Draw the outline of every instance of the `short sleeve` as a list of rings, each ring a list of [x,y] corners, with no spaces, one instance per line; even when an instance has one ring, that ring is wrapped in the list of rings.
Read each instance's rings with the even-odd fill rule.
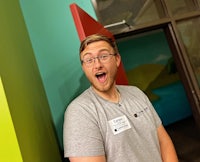
[[[71,103],[68,107],[65,113],[64,119],[63,132],[64,155],[66,157],[71,157],[92,156],[98,156],[103,155],[105,154],[104,149],[102,137],[97,121],[93,113],[90,113],[89,109],[83,105],[76,103]]]

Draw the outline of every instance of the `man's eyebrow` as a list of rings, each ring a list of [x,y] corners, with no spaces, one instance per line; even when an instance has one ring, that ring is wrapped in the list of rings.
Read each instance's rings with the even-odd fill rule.
[[[85,53],[82,55],[83,57],[87,55],[92,55],[92,53]]]
[[[97,54],[101,52],[108,51],[110,50],[106,48],[102,48],[104,49],[100,49],[100,50],[96,52]],[[90,54],[93,54],[89,52],[87,52]]]
[[[102,52],[109,52],[109,49],[105,48],[101,49],[96,53],[98,54]],[[87,55],[92,55],[92,53],[88,52],[86,53],[85,54],[84,52],[83,57]]]
[[[98,52],[100,53],[101,52],[107,51],[108,52],[110,50],[106,49],[102,49]]]

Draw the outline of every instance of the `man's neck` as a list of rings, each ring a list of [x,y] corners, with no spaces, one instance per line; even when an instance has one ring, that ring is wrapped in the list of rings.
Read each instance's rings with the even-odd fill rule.
[[[118,91],[116,86],[112,86],[114,87],[108,91],[99,91],[97,90],[93,87],[92,87],[95,92],[96,93],[100,96],[106,100],[111,101],[109,102],[119,103],[120,98],[120,94],[119,91]]]

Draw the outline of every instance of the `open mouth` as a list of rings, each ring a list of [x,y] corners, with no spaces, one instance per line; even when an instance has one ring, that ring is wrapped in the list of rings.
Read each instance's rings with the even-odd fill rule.
[[[95,75],[96,77],[99,81],[100,82],[102,83],[103,82],[106,80],[106,73],[98,73]]]

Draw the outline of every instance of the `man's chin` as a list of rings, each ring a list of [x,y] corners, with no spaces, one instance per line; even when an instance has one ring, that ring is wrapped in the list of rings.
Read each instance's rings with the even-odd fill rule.
[[[108,91],[109,88],[107,86],[103,85],[99,86],[100,85],[95,86],[97,85],[92,85],[93,89],[96,91],[100,92],[104,92]]]

